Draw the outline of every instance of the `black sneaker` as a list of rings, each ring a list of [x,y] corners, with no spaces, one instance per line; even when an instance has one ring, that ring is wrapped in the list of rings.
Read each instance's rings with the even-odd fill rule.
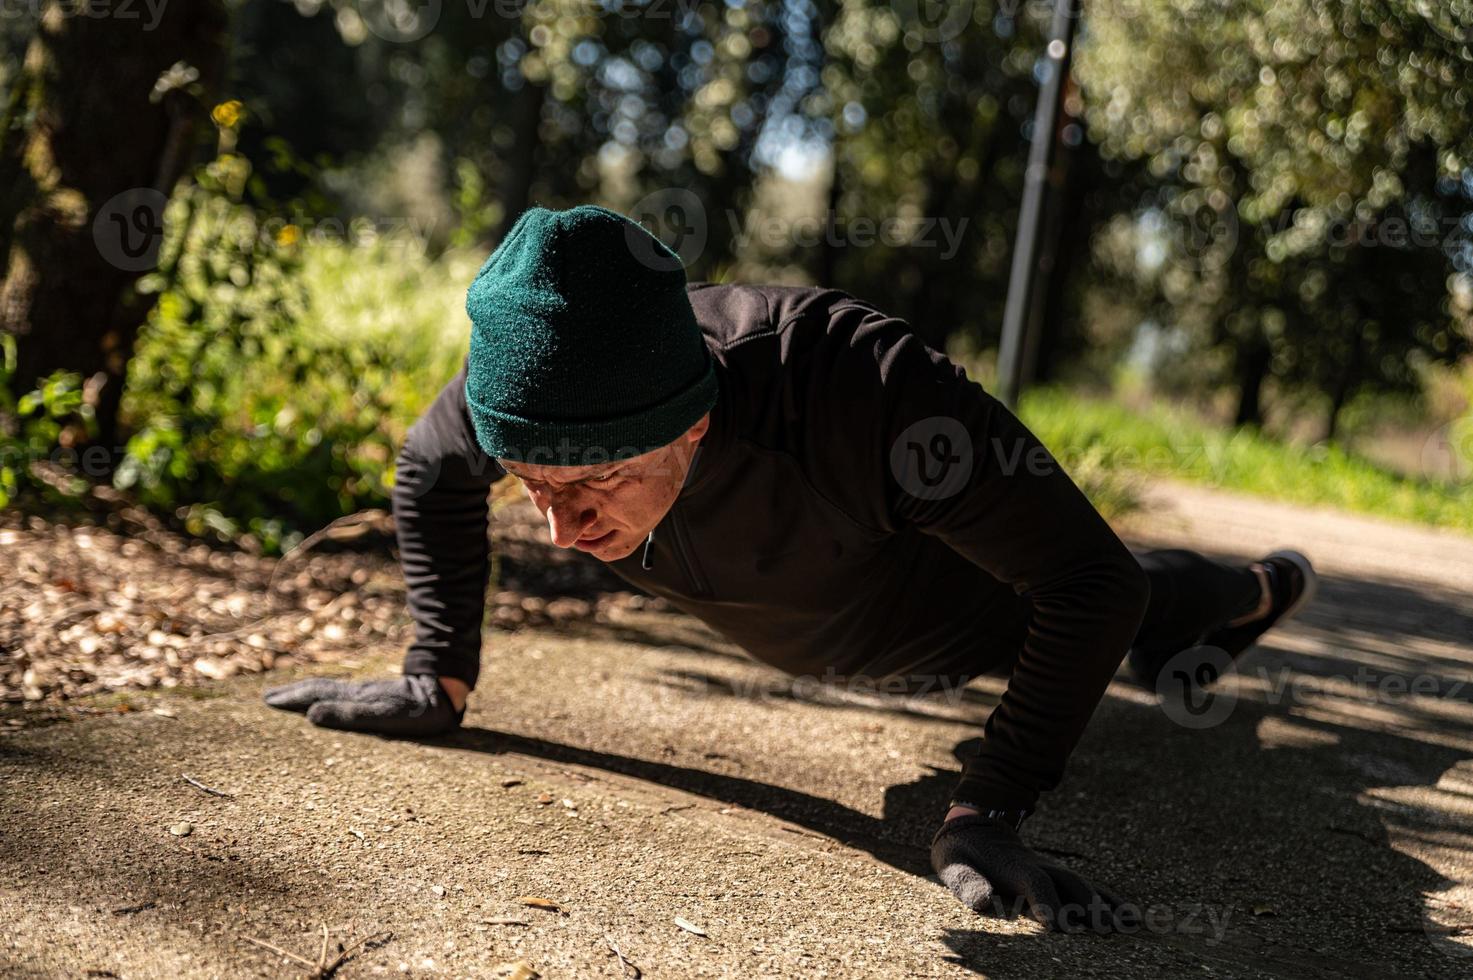
[[[1130,650],[1128,663],[1136,681],[1147,689],[1156,690],[1163,670],[1168,663],[1175,664],[1174,670],[1185,670],[1195,686],[1204,687],[1217,679],[1224,669],[1270,628],[1291,618],[1313,598],[1317,587],[1317,576],[1307,557],[1296,551],[1280,549],[1248,567],[1262,566],[1268,582],[1270,597],[1268,611],[1261,616],[1234,626],[1222,625],[1208,631],[1192,647],[1166,655],[1150,655],[1136,648]]]
[[[1311,601],[1317,589],[1317,576],[1308,558],[1298,551],[1280,549],[1253,564],[1262,565],[1268,576],[1271,598],[1269,609],[1263,616],[1235,626],[1224,625],[1206,633],[1200,642],[1204,645],[1221,648],[1235,659],[1254,644],[1261,635],[1271,628],[1289,619]]]

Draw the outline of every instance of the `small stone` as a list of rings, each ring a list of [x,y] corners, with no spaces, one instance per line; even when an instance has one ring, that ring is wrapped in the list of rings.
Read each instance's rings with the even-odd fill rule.
[[[192,824],[188,822],[181,822],[168,826],[169,833],[177,837],[185,837],[191,835],[193,830]]]
[[[443,897],[447,891],[442,885],[436,885],[432,887],[432,892],[438,897]]]
[[[502,779],[500,785],[505,788],[514,787],[523,783],[522,779],[514,777]]]
[[[238,672],[238,666],[233,663],[221,661],[211,657],[202,657],[195,660],[192,665],[195,672],[212,680],[222,680],[232,676]]]

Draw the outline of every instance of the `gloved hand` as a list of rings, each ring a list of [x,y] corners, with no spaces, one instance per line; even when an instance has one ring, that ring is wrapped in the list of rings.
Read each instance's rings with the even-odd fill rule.
[[[351,682],[319,678],[312,678],[268,689],[264,694],[265,703],[275,708],[306,713],[309,722],[322,727],[397,736],[431,736],[451,731],[461,724],[465,711],[456,711],[436,676],[418,673],[381,681]]]
[[[980,914],[991,906],[1002,914],[1004,901],[1016,907],[1017,899],[1025,900],[1034,919],[1063,932],[1109,931],[1125,924],[1134,909],[1117,896],[1044,859],[1024,845],[1016,832],[1006,824],[979,814],[968,814],[949,819],[936,833],[931,846],[931,863],[941,880],[961,902]]]

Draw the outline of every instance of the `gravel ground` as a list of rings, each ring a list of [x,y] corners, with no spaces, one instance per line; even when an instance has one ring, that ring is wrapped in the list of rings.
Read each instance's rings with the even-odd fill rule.
[[[953,698],[878,698],[796,687],[683,617],[577,586],[590,614],[496,631],[463,732],[417,743],[322,731],[259,703],[262,675],[9,704],[0,751],[0,975],[22,977],[280,977],[307,972],[248,937],[315,960],[327,925],[333,943],[367,939],[339,976],[632,976],[612,948],[646,976],[1114,977],[1465,977],[1473,957],[1473,539],[1168,484],[1154,485],[1148,510],[1121,527],[1132,545],[1184,544],[1240,561],[1285,543],[1305,548],[1324,574],[1319,602],[1248,656],[1214,703],[1229,709],[1207,725],[1167,710],[1120,678],[1111,688],[1060,787],[1025,832],[1036,848],[1132,897],[1153,915],[1137,935],[1048,936],[1026,921],[972,916],[931,877],[924,853],[959,764],[1002,688],[984,677]],[[388,635],[350,645],[351,663],[279,662],[272,679],[315,673],[364,677],[394,668],[400,641]]]

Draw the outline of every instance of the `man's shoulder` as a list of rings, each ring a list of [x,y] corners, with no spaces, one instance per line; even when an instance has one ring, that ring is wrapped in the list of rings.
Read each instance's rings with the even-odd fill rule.
[[[782,333],[807,329],[822,334],[841,327],[849,318],[843,315],[846,310],[874,310],[872,305],[843,290],[828,287],[761,284],[693,282],[688,285],[688,294],[702,331],[715,346],[725,349],[764,337],[776,339]]]

